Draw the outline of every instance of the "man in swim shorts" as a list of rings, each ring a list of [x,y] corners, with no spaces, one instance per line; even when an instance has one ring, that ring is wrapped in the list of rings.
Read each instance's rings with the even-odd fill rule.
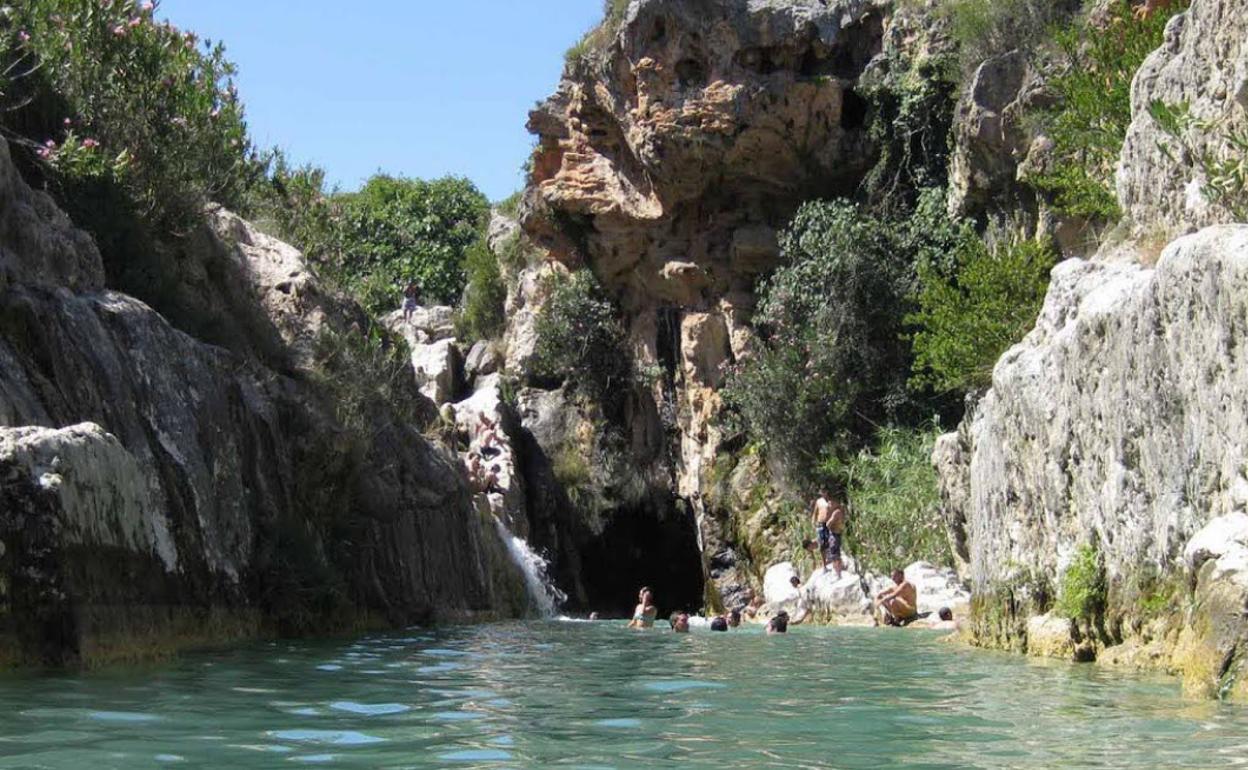
[[[879,593],[875,596],[876,623],[896,626],[905,625],[917,616],[917,588],[905,578],[903,570],[894,568],[891,576],[894,586]]]

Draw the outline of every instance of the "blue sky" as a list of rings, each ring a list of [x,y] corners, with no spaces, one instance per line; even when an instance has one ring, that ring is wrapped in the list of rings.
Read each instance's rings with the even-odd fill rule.
[[[313,162],[325,168],[331,182],[351,190],[377,171],[426,179],[452,173],[469,177],[494,201],[521,187],[521,169],[533,141],[524,128],[529,108],[554,90],[563,65],[563,52],[601,17],[602,0],[318,0],[162,0],[159,12],[177,26],[226,43],[228,55],[239,67],[238,83],[253,137],[260,146],[280,146],[298,163]]]

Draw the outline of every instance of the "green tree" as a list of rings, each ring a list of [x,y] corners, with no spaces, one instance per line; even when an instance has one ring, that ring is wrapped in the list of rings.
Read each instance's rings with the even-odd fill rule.
[[[468,278],[458,319],[460,337],[471,340],[493,339],[501,334],[506,323],[505,310],[506,292],[497,257],[482,237],[469,248],[465,257],[465,269]]]
[[[1071,215],[1106,221],[1116,220],[1120,214],[1114,189],[1114,172],[1131,119],[1130,91],[1132,80],[1146,57],[1160,45],[1168,19],[1188,6],[1186,1],[1177,1],[1142,19],[1137,17],[1129,0],[1113,0],[1108,9],[1108,20],[1093,25],[1085,18],[1058,31],[1054,38],[1060,54],[1057,74],[1049,80],[1048,87],[1058,97],[1052,107],[1038,114],[1045,133],[1052,139],[1053,147],[1047,168],[1028,179],[1034,186],[1052,196],[1058,208]]]
[[[567,381],[593,399],[607,400],[631,382],[632,365],[626,351],[624,332],[614,307],[603,293],[596,279],[587,269],[568,274],[551,277],[547,297],[535,321],[536,346],[532,361],[535,374],[539,377],[555,381]]]
[[[990,385],[993,366],[1008,348],[1022,339],[1034,325],[1049,284],[1049,273],[1058,256],[1049,241],[1017,240],[991,249],[969,229],[953,251],[953,265],[941,265],[929,259],[919,262],[918,310],[905,319],[917,328],[913,335],[915,385],[932,387],[940,391],[968,391]]]
[[[432,181],[404,179],[380,175],[369,180],[360,191],[335,197],[338,236],[334,251],[318,258],[372,311],[381,312],[397,305],[405,285],[413,281],[419,286],[423,300],[454,304],[459,298],[467,280],[464,265],[466,251],[481,238],[489,208],[487,199],[466,179],[449,177]]]
[[[921,560],[940,565],[952,564],[952,554],[941,513],[937,473],[931,463],[932,448],[940,433],[939,424],[930,423],[920,428],[886,427],[877,432],[873,445],[844,460],[832,453],[826,457],[822,469],[827,476],[837,480],[846,491],[850,510],[847,533],[848,547],[864,568],[879,572]]]
[[[937,261],[953,249],[963,233],[946,219],[939,190],[922,193],[917,207],[905,219],[879,218],[863,207],[844,200],[804,204],[780,240],[786,263],[760,285],[756,320],[762,341],[761,348],[732,368],[723,396],[738,426],[801,479],[815,472],[824,449],[852,453],[879,421],[911,419],[918,412],[906,381],[912,355],[904,337],[903,317],[914,309],[912,298],[917,288],[916,261]]]

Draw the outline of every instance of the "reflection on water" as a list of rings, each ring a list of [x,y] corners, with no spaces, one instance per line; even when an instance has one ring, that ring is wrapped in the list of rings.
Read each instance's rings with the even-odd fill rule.
[[[352,642],[281,642],[186,658],[170,666],[92,674],[0,677],[0,768],[281,767],[291,763],[363,768],[506,767],[644,768],[660,765],[729,768],[1204,768],[1248,765],[1248,711],[1220,704],[1183,702],[1170,679],[1127,677],[1118,672],[960,649],[923,632],[801,628],[785,637],[767,637],[754,628],[721,635],[699,630],[687,635],[625,632],[617,621],[592,624],[537,621],[370,637]]]

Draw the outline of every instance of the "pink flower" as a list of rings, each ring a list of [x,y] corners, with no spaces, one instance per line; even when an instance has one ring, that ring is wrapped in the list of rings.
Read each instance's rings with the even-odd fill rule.
[[[40,148],[37,152],[38,157],[42,159],[48,159],[51,155],[51,150],[45,147],[46,148]]]
[[[28,43],[31,39],[31,35],[25,30],[21,30],[18,35],[19,39],[22,43]]]
[[[71,118],[68,117],[64,118],[63,123],[67,127],[72,125],[72,121]]]
[[[118,25],[112,29],[113,35],[120,37],[125,35],[128,29],[123,25]]]
[[[50,149],[56,147],[56,143],[53,139],[49,139],[44,142],[46,148]]]
[[[153,11],[155,7],[154,3],[149,1],[150,2],[145,2],[140,5],[140,10],[146,13],[149,13]]]
[[[99,142],[92,138],[88,138],[83,141],[82,144],[84,148],[91,149],[97,148],[99,146]]]
[[[129,27],[134,28],[139,27],[142,23],[142,19],[139,17],[132,17],[128,23]]]

